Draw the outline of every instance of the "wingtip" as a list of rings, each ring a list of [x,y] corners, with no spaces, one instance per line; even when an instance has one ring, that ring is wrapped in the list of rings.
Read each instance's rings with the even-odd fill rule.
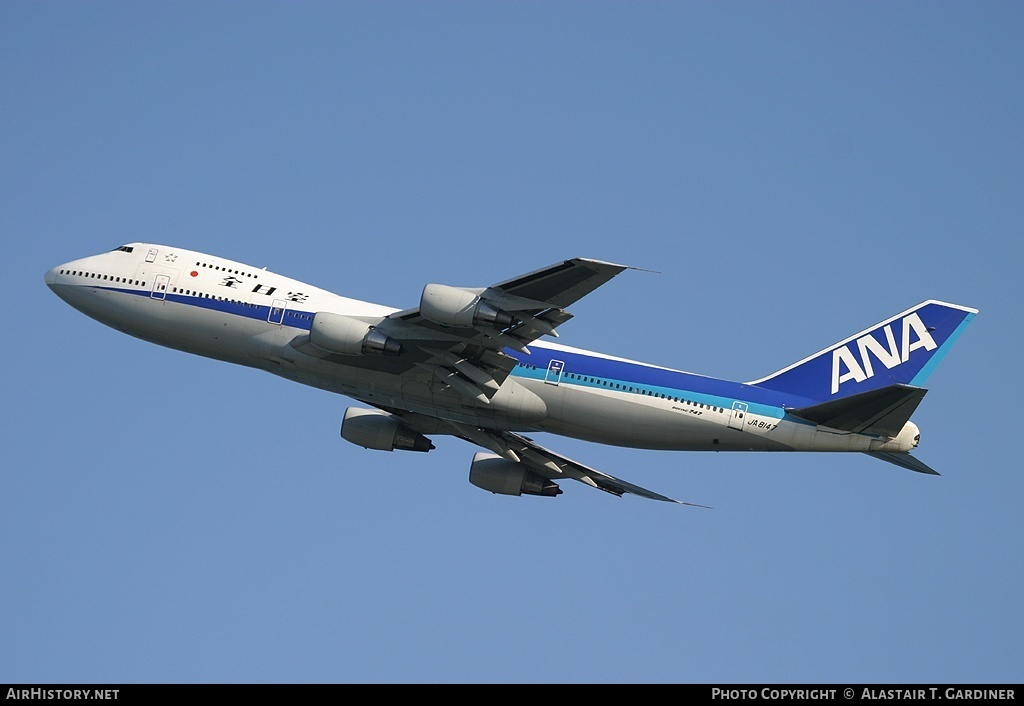
[[[694,503],[676,500],[675,499],[675,503],[687,506],[706,509],[714,509],[713,507],[709,506],[702,505]]]

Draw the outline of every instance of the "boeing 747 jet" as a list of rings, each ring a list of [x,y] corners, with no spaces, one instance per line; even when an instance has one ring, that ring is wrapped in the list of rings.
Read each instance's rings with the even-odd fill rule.
[[[452,435],[483,448],[470,461],[469,482],[494,494],[558,496],[562,479],[571,479],[617,496],[628,494],[661,501],[680,502],[572,460],[537,443],[529,434],[545,432],[615,446],[682,451],[784,451],[859,452],[913,471],[937,474],[910,452],[918,446],[921,434],[910,418],[927,392],[922,385],[978,310],[930,299],[768,376],[745,382],[732,382],[570,347],[550,340],[571,316],[567,308],[629,267],[577,257],[484,288],[426,284],[417,306],[401,310],[345,297],[257,267],[185,249],[135,242],[111,251],[62,264],[45,273],[45,282],[61,299],[88,316],[129,335],[186,352],[260,369],[308,385],[344,395],[360,403],[344,412],[340,436],[366,449],[426,452],[434,448],[431,437]]]

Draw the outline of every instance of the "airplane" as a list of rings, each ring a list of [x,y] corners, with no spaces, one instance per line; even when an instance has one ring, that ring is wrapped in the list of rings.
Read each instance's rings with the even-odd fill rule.
[[[345,297],[264,269],[182,248],[137,242],[51,268],[44,277],[50,289],[73,308],[121,332],[173,349],[263,370],[293,381],[346,396],[366,406],[347,407],[339,430],[342,438],[365,449],[424,452],[435,448],[431,436],[454,436],[482,448],[470,462],[469,482],[496,495],[555,497],[563,492],[558,483],[567,478],[620,497],[626,494],[690,506],[568,458],[537,443],[529,434],[546,433],[623,447],[688,451],[782,451],[859,452],[923,474],[939,474],[909,452],[919,445],[920,431],[910,418],[927,392],[921,385],[979,311],[930,299],[769,375],[743,383],[718,379],[555,343],[557,328],[573,317],[566,309],[631,266],[575,257],[486,287],[462,287],[433,283],[424,285],[418,306],[402,310]]]

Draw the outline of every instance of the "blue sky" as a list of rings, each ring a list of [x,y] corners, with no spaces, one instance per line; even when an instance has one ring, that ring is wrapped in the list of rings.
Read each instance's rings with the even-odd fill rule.
[[[924,2],[18,2],[0,3],[0,229],[13,256],[5,273],[12,315],[6,327],[0,529],[0,682],[835,682],[1021,682],[1024,647],[1022,493],[1015,406],[1019,391],[1024,94],[1021,4]],[[413,306],[425,282],[482,287],[570,256],[593,257],[658,272],[628,271],[572,308],[576,318],[560,329],[563,343],[714,376],[745,380],[765,375],[928,298],[946,300],[982,311],[933,375],[915,420],[923,431],[919,457],[944,475],[926,478],[860,455],[672,453],[621,449],[544,436],[537,440],[577,460],[670,496],[713,506],[711,511],[607,495],[573,483],[558,499],[495,497],[467,483],[472,445],[442,437],[429,455],[365,451],[338,438],[346,399],[260,373],[170,351],[124,336],[77,313],[45,289],[43,273],[53,265],[139,240],[193,248],[269,268],[345,295],[398,307]]]

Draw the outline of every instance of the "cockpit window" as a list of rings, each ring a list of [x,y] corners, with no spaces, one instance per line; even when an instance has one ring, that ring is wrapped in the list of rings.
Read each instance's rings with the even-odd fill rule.
[[[128,253],[132,253],[133,251],[133,247],[124,245],[126,246],[121,246],[115,249],[114,251],[120,251]]]

